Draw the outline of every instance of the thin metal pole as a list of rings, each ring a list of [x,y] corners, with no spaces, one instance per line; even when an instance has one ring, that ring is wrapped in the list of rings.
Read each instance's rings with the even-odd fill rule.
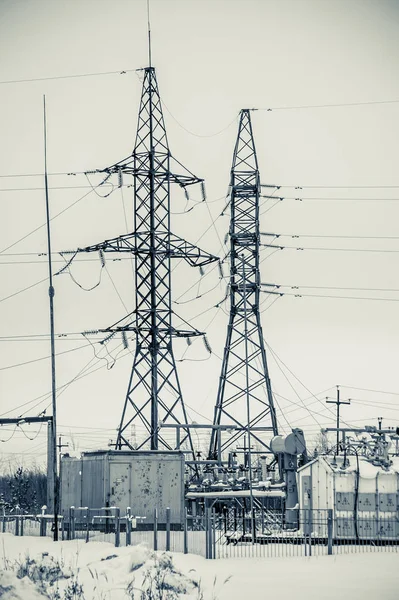
[[[151,35],[150,16],[150,0],[147,0],[147,10],[148,30],[148,42],[149,62],[149,67],[153,66],[152,65],[151,48]]]
[[[337,386],[337,456],[339,453],[339,433],[340,415],[340,393],[339,386]]]
[[[243,254],[241,255],[242,263],[243,294],[244,310],[245,334],[244,332],[245,340],[245,362],[246,384],[247,415],[248,452],[249,481],[250,501],[250,512],[251,532],[252,542],[254,545],[255,539],[254,507],[253,499],[252,476],[252,466],[251,443],[250,420],[250,405],[249,382],[249,362],[248,345],[247,318],[246,311],[247,311],[246,290],[245,265]]]
[[[44,138],[44,171],[45,189],[46,211],[47,238],[48,258],[49,284],[50,331],[51,347],[51,363],[52,385],[52,412],[53,416],[52,427],[52,437],[53,451],[52,456],[53,462],[54,496],[54,541],[58,541],[58,506],[59,502],[58,495],[59,488],[58,481],[57,456],[56,405],[56,386],[55,363],[54,304],[54,294],[51,251],[51,241],[48,184],[47,159],[47,129],[46,106],[46,99],[43,95]]]

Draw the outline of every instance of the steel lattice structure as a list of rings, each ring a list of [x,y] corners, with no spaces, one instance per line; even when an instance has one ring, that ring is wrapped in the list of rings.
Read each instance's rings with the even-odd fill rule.
[[[148,67],[144,70],[144,77],[135,146],[132,155],[110,167],[97,172],[106,173],[106,180],[113,174],[118,174],[120,186],[123,175],[132,175],[134,180],[134,229],[132,233],[79,249],[78,252],[127,252],[134,255],[135,271],[135,311],[103,332],[135,331],[136,343],[134,359],[116,442],[116,449],[126,448],[137,449],[150,446],[152,450],[172,447],[160,434],[160,426],[166,422],[188,424],[172,347],[172,337],[189,337],[203,334],[197,330],[189,328],[184,330],[176,329],[172,323],[171,288],[171,258],[183,259],[193,266],[203,266],[218,259],[170,232],[170,183],[176,183],[183,188],[200,183],[205,196],[203,181],[184,168],[186,174],[176,174],[171,171],[172,156],[169,149],[154,67]],[[137,424],[143,425],[147,433],[137,448],[133,448],[128,439],[127,428]],[[190,431],[187,427],[182,434],[181,443],[185,441],[190,451],[194,454]]]
[[[223,440],[217,429],[213,429],[210,444],[209,458],[215,459],[243,438],[249,428],[251,443],[258,444],[265,452],[269,450],[268,443],[264,440],[261,431],[270,432],[267,437],[278,434],[278,428],[267,364],[259,308],[260,284],[259,255],[259,213],[260,179],[249,108],[240,112],[239,130],[233,157],[230,185],[231,189],[230,252],[230,315],[214,416],[214,425],[230,425],[243,428]]]

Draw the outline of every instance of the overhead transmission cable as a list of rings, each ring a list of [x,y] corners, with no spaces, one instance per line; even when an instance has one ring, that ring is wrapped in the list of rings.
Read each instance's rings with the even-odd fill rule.
[[[265,341],[266,346],[268,347],[276,361],[276,358],[285,368],[296,380],[315,400],[321,404],[324,410],[328,410],[335,418],[335,413],[330,407],[326,405],[318,398],[311,391],[298,377],[283,361],[273,350]],[[349,426],[343,419],[341,419],[343,423]]]
[[[45,222],[32,230],[11,244],[1,250],[0,249],[0,254],[2,254],[22,241],[26,239],[41,229],[46,226],[46,222]],[[51,217],[50,221],[52,221],[80,202],[90,194],[94,191],[91,189],[91,190],[57,213]]]
[[[19,367],[28,365],[34,363],[40,362],[41,361],[50,359],[52,357],[49,355],[23,362],[18,363],[2,367],[0,367],[0,371],[8,370]],[[57,352],[56,357],[61,356],[61,355],[77,351],[90,346],[90,344],[86,344],[81,346],[66,350],[65,351]]]
[[[392,99],[388,100],[367,101],[357,102],[333,103],[324,104],[312,105],[281,106],[252,108],[251,111],[265,111],[267,112],[281,110],[290,110],[313,109],[329,108],[352,107],[378,105],[396,104],[399,103],[399,99]]]
[[[43,81],[57,80],[77,78],[81,78],[97,76],[118,75],[122,75],[133,72],[135,72],[139,69],[126,69],[122,70],[101,72],[94,72],[75,74],[63,75],[44,77],[23,79],[7,80],[0,81],[0,85],[5,85],[23,83],[27,83]]]
[[[235,116],[233,120],[230,122],[223,128],[211,134],[199,134],[192,131],[187,128],[179,122],[176,118],[171,112],[165,102],[163,96],[161,99],[162,104],[166,109],[171,118],[176,122],[178,126],[191,135],[198,138],[211,138],[219,135],[224,132],[232,126],[238,120],[239,113]]]

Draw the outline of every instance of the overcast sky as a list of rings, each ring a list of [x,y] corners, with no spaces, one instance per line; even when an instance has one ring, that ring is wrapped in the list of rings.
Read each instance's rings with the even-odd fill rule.
[[[399,2],[380,0],[151,0],[153,54],[172,154],[198,176],[206,178],[209,205],[197,204],[199,190],[188,205],[180,190],[173,193],[172,214],[172,230],[220,257],[228,250],[222,243],[229,226],[229,213],[222,216],[240,108],[268,109],[251,113],[262,183],[280,185],[281,203],[262,199],[261,231],[281,234],[274,243],[288,248],[274,252],[262,248],[262,281],[282,285],[283,298],[264,296],[262,323],[267,343],[284,364],[278,365],[268,350],[270,373],[278,404],[280,427],[300,426],[311,439],[321,426],[333,425],[334,417],[323,401],[340,383],[343,398],[352,398],[352,405],[343,409],[344,420],[357,426],[384,416],[384,425],[396,425],[399,419],[398,350],[399,328],[399,179],[397,173],[399,122],[399,101],[398,59]],[[80,172],[113,164],[132,152],[141,90],[141,73],[119,74],[0,84],[0,135],[1,269],[1,300],[47,277],[47,264],[38,254],[46,251],[44,194],[42,189],[43,155],[42,98],[46,94],[48,109],[48,165],[50,173]],[[0,0],[0,82],[136,69],[147,65],[146,0],[51,0]],[[7,416],[36,415],[50,404],[50,363],[48,359],[16,367],[12,366],[49,356],[48,285],[45,281],[1,303],[0,373],[1,413]],[[190,419],[202,423],[212,419],[228,317],[228,304],[213,308],[224,296],[227,283],[219,281],[218,269],[207,268],[205,277],[182,263],[174,270],[173,291],[176,312],[206,333],[213,352],[210,356],[199,339],[189,348],[177,340],[175,350],[178,367]],[[133,282],[130,261],[108,261],[99,286],[91,292],[82,291],[66,273],[55,278],[56,333],[74,333],[57,339],[57,353],[82,347],[57,358],[57,384],[63,387],[88,365],[92,370],[107,364],[79,333],[112,324],[133,309]],[[72,383],[59,397],[59,429],[71,445],[80,450],[103,446],[116,435],[132,362],[132,354],[124,350],[111,370],[103,368]],[[103,241],[132,229],[132,193],[128,187],[103,199],[92,192],[52,222],[53,249],[57,252]],[[24,454],[25,460],[42,459],[46,441],[44,428],[33,426],[21,428],[0,448],[5,458]],[[86,177],[54,175],[50,179],[50,189],[51,215],[55,215],[90,191]],[[72,266],[73,277],[87,289],[98,283],[101,267],[97,255],[83,256],[91,261]],[[15,429],[2,427],[0,437],[7,441]],[[350,106],[316,108],[287,108],[354,103]],[[63,258],[54,255],[54,269],[62,268]],[[14,174],[40,174],[35,177],[3,177]],[[398,394],[367,393],[367,389],[394,392]],[[108,347],[113,355],[121,348]]]

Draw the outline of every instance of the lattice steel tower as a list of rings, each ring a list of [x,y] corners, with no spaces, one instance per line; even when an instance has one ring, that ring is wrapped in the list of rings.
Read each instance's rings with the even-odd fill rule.
[[[132,233],[83,248],[78,251],[127,252],[134,255],[135,271],[135,311],[104,331],[109,333],[135,331],[136,345],[132,369],[116,442],[116,449],[133,448],[128,439],[128,429],[133,425],[143,425],[147,433],[136,449],[150,446],[153,451],[162,448],[171,449],[172,445],[160,434],[160,426],[167,421],[187,425],[187,418],[172,347],[172,337],[189,337],[203,334],[195,329],[176,329],[172,323],[171,290],[171,258],[185,259],[192,266],[203,266],[218,259],[170,232],[170,185],[176,183],[185,190],[189,186],[200,183],[204,197],[203,181],[187,170],[185,174],[175,174],[171,169],[172,156],[169,149],[154,67],[148,67],[144,70],[144,77],[135,146],[131,156],[99,172],[106,173],[106,179],[116,173],[121,184],[123,175],[132,175],[134,180],[134,229]],[[186,442],[193,453],[190,429],[183,429],[181,443]]]
[[[260,282],[259,257],[259,213],[260,179],[249,108],[240,112],[239,130],[233,157],[230,186],[231,190],[230,249],[230,315],[214,417],[214,425],[230,425],[239,429],[229,436],[214,429],[211,436],[209,457],[215,459],[229,448],[233,449],[240,440],[248,444],[247,430],[249,425],[251,443],[256,444],[266,451],[270,448],[262,432],[269,438],[278,433],[278,428],[267,364],[259,310]]]

